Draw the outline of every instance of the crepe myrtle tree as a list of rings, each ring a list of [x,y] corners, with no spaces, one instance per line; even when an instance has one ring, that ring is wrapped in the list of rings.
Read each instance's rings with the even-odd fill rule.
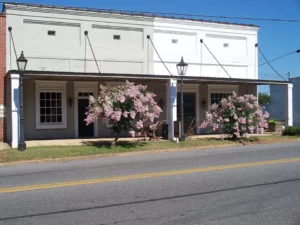
[[[264,128],[268,128],[267,118],[269,117],[268,112],[263,113],[259,105],[256,97],[252,95],[246,95],[238,97],[234,91],[232,95],[227,98],[222,99],[219,104],[213,104],[210,109],[210,112],[206,112],[206,118],[202,124],[201,124],[200,128],[212,127],[212,129],[220,132],[222,141],[227,133],[231,138],[235,139],[241,136],[248,138],[248,133],[253,133],[255,128],[257,128],[259,133],[263,133]]]
[[[155,118],[158,118],[162,110],[154,100],[155,94],[146,90],[148,86],[140,85],[135,85],[127,80],[124,84],[116,87],[105,85],[100,85],[100,95],[96,98],[90,95],[88,110],[86,113],[87,117],[85,120],[87,125],[92,124],[98,117],[102,118],[104,123],[111,129],[115,135],[112,145],[113,147],[118,140],[119,136],[122,131],[128,131],[133,138],[137,133],[141,133],[147,127],[154,122]]]

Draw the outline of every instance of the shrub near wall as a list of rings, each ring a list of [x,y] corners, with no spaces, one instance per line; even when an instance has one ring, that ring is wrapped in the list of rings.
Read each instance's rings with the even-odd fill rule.
[[[300,136],[300,127],[294,127],[288,126],[290,127],[286,127],[283,132],[283,135],[286,136]]]

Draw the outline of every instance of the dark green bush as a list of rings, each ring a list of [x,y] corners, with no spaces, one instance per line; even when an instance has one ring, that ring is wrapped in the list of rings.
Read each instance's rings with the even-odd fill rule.
[[[289,126],[285,128],[283,132],[283,135],[286,136],[300,136],[300,127],[293,127]]]

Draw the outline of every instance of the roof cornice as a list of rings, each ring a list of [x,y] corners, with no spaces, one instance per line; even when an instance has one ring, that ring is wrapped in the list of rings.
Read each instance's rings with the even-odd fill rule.
[[[73,7],[57,6],[45,5],[35,4],[17,3],[7,2],[3,4],[3,11],[6,9],[16,10],[20,10],[29,11],[28,9],[34,9],[35,12],[51,12],[60,13],[69,14],[82,16],[86,15],[91,14],[95,15],[95,13],[101,14],[101,16],[106,15],[109,17],[119,17],[123,19],[129,19],[131,18],[135,20],[139,18],[138,20],[150,21],[154,19],[164,21],[168,20],[168,21],[172,20],[176,22],[181,21],[186,23],[203,24],[217,24],[221,26],[249,27],[254,28],[258,31],[259,26],[251,24],[228,23],[226,22],[206,20],[190,18],[170,16],[158,15],[160,14],[140,13],[135,11],[121,10],[96,9],[88,8]]]

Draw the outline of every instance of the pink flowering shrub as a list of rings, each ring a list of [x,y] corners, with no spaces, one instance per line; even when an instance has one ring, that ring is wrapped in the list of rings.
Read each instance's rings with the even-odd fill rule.
[[[136,133],[141,131],[145,126],[154,122],[155,118],[158,118],[162,111],[161,109],[154,100],[155,94],[146,91],[147,86],[139,85],[135,85],[127,81],[124,85],[116,87],[107,86],[101,85],[100,90],[100,95],[96,98],[90,95],[89,103],[86,121],[87,125],[94,122],[100,116],[103,120],[117,135],[114,143],[116,142],[121,131],[128,131],[131,136],[134,137]]]
[[[249,133],[253,133],[255,128],[257,127],[259,132],[263,134],[264,128],[268,128],[267,119],[270,115],[266,112],[263,114],[256,97],[252,95],[246,95],[237,97],[235,92],[233,92],[232,96],[222,99],[219,104],[215,104],[210,107],[211,111],[206,113],[206,120],[201,124],[200,128],[206,128],[211,125],[213,130],[217,130],[221,132],[221,139],[224,140],[224,134],[228,134],[235,138],[242,136],[247,138]]]

